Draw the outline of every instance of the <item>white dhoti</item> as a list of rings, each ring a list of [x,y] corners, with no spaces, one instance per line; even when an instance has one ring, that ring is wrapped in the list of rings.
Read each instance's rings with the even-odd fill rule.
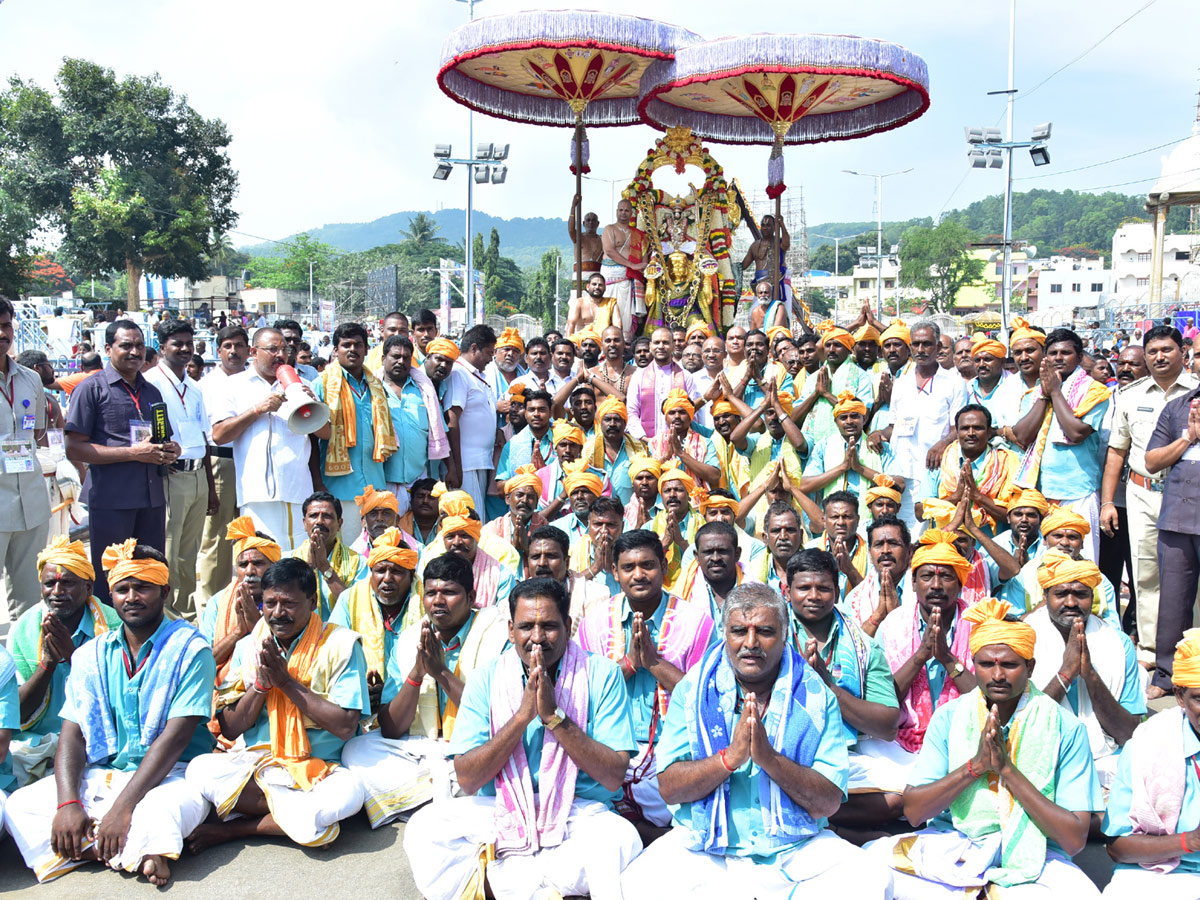
[[[268,746],[220,753],[205,754],[194,759],[187,768],[187,780],[214,806],[222,821],[240,816],[233,808],[252,776],[264,794],[271,816],[288,837],[298,844],[311,847],[324,846],[335,840],[340,832],[340,821],[354,814],[363,806],[363,792],[361,784],[353,772],[342,766],[336,768],[306,791],[297,787],[291,775],[279,764],[264,764],[271,754]]]
[[[372,828],[376,828],[434,799],[446,800],[458,792],[452,764],[446,756],[449,742],[426,737],[408,736],[398,739],[386,739],[377,729],[349,740],[343,748],[342,763],[358,777],[364,789],[366,809]]]
[[[634,316],[645,316],[647,312],[644,295],[644,288],[639,290],[640,285],[628,278],[627,268],[621,265],[603,264],[600,270],[606,281],[606,295],[615,298],[623,332],[627,341],[631,341],[633,336]]]
[[[1117,867],[1114,871],[1111,879],[1101,895],[1104,900],[1145,900],[1151,896],[1156,900],[1196,900],[1200,895],[1200,873],[1174,871],[1165,875],[1140,868]]]
[[[733,898],[755,898],[759,900],[782,900],[799,897],[892,898],[890,871],[885,865],[872,861],[864,851],[828,831],[823,831],[792,849],[783,850],[770,864],[757,863],[752,857],[718,856],[690,849],[687,844],[691,836],[687,828],[676,827],[645,850],[626,870],[622,878],[624,900],[659,900],[670,897],[722,900]],[[796,891],[803,884],[803,893]]]
[[[873,792],[902,793],[908,782],[908,778],[918,755],[907,751],[897,743],[863,737],[849,753],[849,769],[848,794]]]
[[[255,529],[268,535],[281,547],[284,556],[288,556],[307,539],[303,526],[302,504],[298,503],[288,503],[279,501],[245,503],[241,508],[241,514],[250,516],[254,523]]]
[[[342,501],[342,520],[341,535],[343,543],[349,546],[362,534],[364,530],[359,507],[353,502],[347,503]]]
[[[653,825],[663,827],[671,824],[671,813],[659,790],[653,744],[639,744],[639,752],[629,763],[622,787],[623,798],[617,802],[618,810],[633,822],[640,818]]]
[[[496,900],[527,900],[531,898],[588,895],[594,900],[622,900],[621,873],[643,848],[634,826],[599,802],[577,800],[571,803],[564,842],[527,856],[512,855],[486,863],[486,876]],[[495,840],[494,798],[470,796],[428,805],[414,813],[404,832],[404,845],[417,887],[427,900],[457,900],[480,870],[487,846]]]
[[[1082,551],[1083,557],[1094,562],[1098,559],[1099,545],[1099,519],[1100,505],[1098,492],[1093,492],[1081,498],[1046,498],[1049,503],[1058,505],[1076,512],[1089,523],[1091,530],[1089,534],[1084,536]]]
[[[1118,748],[1117,752],[1093,758],[1098,780],[1104,792],[1105,801],[1107,800],[1108,792],[1116,776],[1118,762],[1120,757],[1120,751]]]
[[[49,774],[53,768],[54,759],[59,740],[59,733],[32,736],[28,739],[10,741],[9,753],[17,788],[33,783]]]
[[[903,855],[915,873],[893,871],[894,897],[898,900],[961,900],[965,896],[971,896],[985,884],[979,874],[994,864],[999,852],[999,832],[987,843],[975,843],[959,832],[925,829],[914,834],[884,838],[868,843],[864,848],[879,863],[891,866],[896,862],[896,844],[901,841],[911,842]],[[1101,895],[1095,885],[1081,869],[1064,856],[1048,849],[1042,874],[1034,882],[989,890],[989,896],[1001,897],[1005,900],[1048,900],[1052,897],[1062,897],[1074,900],[1091,900]]]
[[[107,863],[111,868],[134,872],[145,857],[158,855],[177,860],[185,839],[206,817],[210,808],[206,800],[185,778],[186,764],[180,763],[173,767],[160,784],[149,791],[134,809],[124,850]],[[51,832],[58,805],[56,778],[47,777],[13,793],[6,804],[5,821],[22,856],[40,882],[48,881],[84,864],[80,861],[64,859],[51,850]],[[135,774],[102,767],[91,767],[85,770],[81,783],[79,797],[85,811],[93,823],[100,824]],[[83,846],[90,847],[93,842],[89,840]]]
[[[468,493],[471,497],[476,511],[482,520],[486,521],[486,500],[488,483],[491,479],[492,469],[471,469],[462,471],[462,490]]]

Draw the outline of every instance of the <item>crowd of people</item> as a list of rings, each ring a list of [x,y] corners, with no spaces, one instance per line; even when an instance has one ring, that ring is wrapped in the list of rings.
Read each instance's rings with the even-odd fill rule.
[[[1115,392],[1076,332],[1013,321],[1006,345],[984,333],[954,340],[930,321],[880,323],[868,307],[847,327],[657,328],[627,344],[623,327],[572,320],[572,333],[529,337],[477,324],[452,341],[429,310],[337,326],[320,372],[301,356],[305,332],[292,320],[227,325],[215,335],[218,365],[194,378],[195,326],[185,318],[159,322],[151,364],[144,332],[128,319],[106,323],[101,361],[64,384],[38,360],[11,358],[13,307],[0,298],[3,560],[12,631],[0,656],[0,798],[4,825],[39,882],[94,861],[165,884],[179,854],[260,835],[323,847],[362,809],[373,827],[406,820],[403,845],[424,898],[790,897],[799,885],[856,897],[1100,896],[1072,859],[1090,839],[1105,840],[1116,867],[1104,897],[1200,897],[1200,632],[1191,633],[1200,568],[1200,391],[1176,328],[1157,325],[1118,353]],[[49,508],[36,452],[57,417],[85,486],[90,546],[48,531]],[[304,395],[330,412],[319,430],[291,428],[297,374]],[[1175,705],[1148,718],[1148,701],[1174,693]]]

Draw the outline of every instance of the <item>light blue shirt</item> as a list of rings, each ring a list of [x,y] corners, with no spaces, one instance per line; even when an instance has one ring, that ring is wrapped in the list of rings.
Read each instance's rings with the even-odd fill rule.
[[[979,551],[989,573],[989,582],[992,586],[993,596],[1000,600],[1010,603],[1019,614],[1024,613],[1026,606],[1025,586],[1019,576],[1005,581],[1001,581],[998,564],[981,545]],[[1002,532],[994,538],[996,544],[1016,558],[1015,533],[1010,529]],[[1027,549],[1027,555],[1030,560],[1040,557],[1042,549],[1042,540],[1039,530],[1035,535],[1035,540]]]
[[[385,672],[378,674],[385,675],[390,682],[395,662],[394,648],[397,642],[402,624],[405,618],[408,604],[412,602],[422,603],[410,587],[409,595],[400,603],[400,612],[389,622],[383,612],[383,607],[373,595],[371,601],[379,605],[383,624]],[[343,592],[328,619],[328,623],[338,625],[351,630],[356,630],[349,620],[349,607],[342,600],[347,592]],[[447,664],[452,672],[454,664],[447,656]]]
[[[351,471],[345,475],[323,476],[327,490],[345,504],[354,502],[355,498],[363,493],[366,485],[370,484],[377,490],[387,490],[383,463],[374,461],[374,424],[370,391],[365,379],[356,379],[346,371],[344,375],[353,399],[356,421],[356,445],[347,449]],[[322,439],[319,443],[321,465],[323,471],[328,450],[328,441]],[[321,402],[327,402],[324,393],[324,379],[315,385],[314,391]]]
[[[611,660],[588,654],[586,668],[588,692],[587,735],[612,750],[634,754],[638,749],[631,725],[629,703],[620,669]],[[499,657],[473,673],[464,688],[448,752],[451,757],[459,756],[485,744],[491,737],[490,716],[493,679],[498,662]],[[522,738],[534,790],[538,791],[544,726],[536,715],[526,728]],[[576,777],[575,798],[602,802],[611,807],[622,791],[610,792],[580,768]],[[479,790],[480,795],[495,796],[494,779]]]
[[[11,731],[10,737],[16,736],[20,729],[20,712],[19,691],[15,668],[8,650],[0,646],[0,668],[14,667],[12,675],[0,684],[0,730]],[[0,790],[9,791],[16,785],[12,769],[11,753],[7,753],[0,763]]]
[[[751,857],[759,864],[771,864],[780,853],[796,847],[779,848],[777,839],[765,833],[758,780],[769,776],[749,757],[729,778],[729,794],[726,806],[729,826],[726,856]],[[660,773],[677,761],[693,761],[688,729],[688,696],[695,693],[696,672],[690,672],[674,688],[656,751],[657,768]],[[845,800],[848,780],[849,761],[842,720],[836,697],[832,691],[824,690],[825,722],[811,768],[838,787]],[[691,802],[671,806],[674,824],[678,827],[689,828],[691,823]],[[792,715],[808,717],[801,704],[794,700]]]
[[[392,384],[385,384],[384,390],[397,439],[398,449],[383,462],[383,469],[386,480],[393,483],[408,484],[426,475],[426,468],[428,460],[428,438],[430,429],[428,413],[421,390],[409,377],[397,397]]]
[[[1053,802],[1060,807],[1073,812],[1104,810],[1104,801],[1095,770],[1086,728],[1075,716],[1059,707],[1061,718]],[[909,776],[908,785],[918,787],[933,783],[949,774],[949,738],[954,708],[957,703],[977,703],[977,694],[973,691],[951,701],[935,710],[930,721],[921,750]],[[954,829],[948,809],[931,821],[930,825],[946,831]],[[1048,848],[1068,857],[1061,847],[1047,838]]]
[[[503,446],[496,468],[496,479],[503,481],[514,476],[518,467],[529,464],[533,461],[533,446],[535,438],[530,427],[525,427]],[[555,458],[552,431],[549,427],[538,442],[544,463],[549,463]]]
[[[934,708],[938,708],[948,672],[936,658],[932,657],[924,664],[929,683],[931,696]],[[958,622],[956,609],[954,617],[946,631],[945,641],[947,646],[953,646],[954,636]],[[927,624],[923,616],[918,615],[917,620],[919,628],[919,639],[923,639]]]
[[[356,641],[347,664],[334,678],[323,697],[343,709],[353,709],[364,715],[370,715],[370,707],[366,664],[360,641]],[[306,728],[313,758],[340,764],[342,748],[345,741],[332,733],[318,728]],[[271,741],[271,729],[267,707],[265,702],[257,719],[243,734],[246,747],[269,745]],[[246,635],[236,644],[231,660],[231,671],[237,671],[243,666],[248,654],[252,654],[255,648],[250,635]],[[289,660],[303,638],[303,632],[283,654],[285,662]]]
[[[1039,479],[1039,489],[1047,499],[1068,500],[1085,497],[1099,489],[1107,445],[1101,440],[1100,429],[1112,400],[1104,400],[1079,418],[1093,429],[1091,434],[1078,444],[1057,444],[1048,438],[1042,458]]]
[[[587,524],[585,520],[581,520],[574,512],[569,512],[549,522],[550,525],[559,529],[566,533],[571,543],[575,544],[580,537],[587,535]]]
[[[381,704],[387,704],[398,695],[401,685],[408,676],[409,672],[403,668],[403,654],[398,650],[397,635],[390,632],[385,632],[385,642],[386,676],[381,696]],[[464,643],[476,618],[476,612],[472,610],[463,626],[459,629],[449,643],[442,642],[435,629],[434,635],[442,646],[446,668],[451,672],[455,672]],[[437,687],[440,712],[444,712],[447,696],[440,683]]]
[[[846,439],[837,430],[809,447],[809,455],[802,474],[807,478],[823,474],[829,469],[840,465],[846,457]],[[820,499],[840,490],[849,490],[859,498],[860,518],[869,518],[866,502],[866,492],[875,485],[854,470],[850,470],[839,479],[835,479],[818,493]],[[881,453],[876,454],[868,449],[864,433],[858,444],[859,458],[871,468],[876,468],[873,457],[878,456],[879,471],[886,472],[892,468],[894,458],[889,444],[884,443]]]
[[[1010,377],[1015,377],[1006,372],[1002,372],[999,380],[994,388],[990,392],[984,393],[977,377],[970,380],[967,385],[968,399],[970,403],[982,405],[988,410],[991,416],[993,426],[998,430],[1001,424],[1005,424],[1003,417],[1003,411],[1005,406],[1006,392],[1001,390],[1006,380]]]
[[[1196,766],[1200,753],[1200,741],[1186,717],[1181,716],[1182,740],[1182,758],[1180,762],[1184,769],[1182,801],[1175,832],[1180,834],[1200,828],[1200,778]],[[1119,758],[1115,778],[1110,786],[1103,828],[1104,833],[1112,838],[1133,834],[1131,815],[1133,774],[1130,755],[1127,744]],[[1200,853],[1183,854],[1176,872],[1200,874]],[[1130,864],[1118,864],[1116,868],[1141,868]]]
[[[124,663],[130,649],[122,626],[95,639],[103,643],[103,664],[106,668],[109,696],[101,700],[88,693],[80,677],[68,677],[64,701],[60,713],[61,719],[78,723],[88,721],[87,707],[96,702],[105,702],[112,711],[117,734],[118,753],[105,764],[111,768],[127,772],[136,770],[144,757],[141,750],[139,701],[144,664],[169,621],[165,616],[158,628],[143,644],[132,662],[135,672],[130,677]],[[212,715],[216,666],[211,650],[204,647],[181,675],[176,693],[169,706],[167,719],[197,717],[202,720],[180,758],[184,762],[211,751],[216,742],[206,726]],[[160,660],[159,665],[171,665],[171,660]]]
[[[609,462],[605,454],[604,472],[611,489],[611,495],[617,497],[626,508],[633,500],[633,488],[629,472],[630,459],[623,441],[615,461]]]

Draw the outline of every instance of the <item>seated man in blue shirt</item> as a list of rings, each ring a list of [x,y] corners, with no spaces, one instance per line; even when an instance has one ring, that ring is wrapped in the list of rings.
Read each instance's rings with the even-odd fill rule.
[[[160,552],[131,540],[105,549],[103,557],[115,610],[123,623],[81,646],[74,654],[61,710],[62,728],[53,775],[15,792],[7,802],[6,821],[20,852],[41,883],[91,861],[101,861],[112,868],[141,874],[160,887],[172,876],[167,859],[178,859],[186,836],[203,821],[211,807],[184,777],[188,761],[212,748],[213,740],[205,725],[211,715],[216,668],[210,647],[192,624],[164,618],[164,604],[170,593],[168,564]]]
[[[877,840],[868,846],[874,857],[893,866],[897,898],[948,897],[948,890],[967,897],[997,884],[1005,896],[1099,897],[1094,883],[1069,859],[1086,844],[1092,813],[1104,808],[1084,724],[1031,684],[1036,636],[1032,627],[1009,616],[1009,604],[989,598],[968,609],[962,618],[972,625],[969,643],[979,687],[936,708],[903,798],[907,820],[930,825],[915,834]],[[1038,890],[1020,891],[1023,886],[1037,884]]]
[[[561,583],[544,577],[521,582],[509,596],[509,649],[471,675],[464,690],[449,747],[460,787],[467,796],[427,806],[415,813],[404,832],[404,845],[417,887],[427,900],[456,900],[464,896],[483,896],[486,882],[496,900],[588,895],[598,900],[621,900],[620,874],[643,847],[634,826],[612,811],[632,752],[636,748],[621,670],[607,658],[587,654],[570,639],[569,596]]]
[[[673,811],[674,828],[648,848],[626,872],[622,880],[625,900],[657,900],[664,897],[716,898],[797,896],[800,884],[804,895],[891,898],[891,879],[885,866],[872,862],[865,853],[827,830],[827,820],[845,800],[848,764],[845,733],[837,699],[789,641],[789,608],[779,593],[761,584],[743,583],[730,592],[723,610],[724,641],[709,648],[701,661],[675,686],[659,745],[659,787]]]
[[[227,675],[218,690],[217,722],[224,738],[235,743],[231,751],[200,756],[188,766],[187,780],[214,805],[220,822],[202,824],[189,836],[188,847],[194,853],[219,843],[256,836],[281,836],[307,847],[327,845],[339,836],[339,822],[363,807],[363,789],[356,775],[340,765],[342,745],[358,731],[360,717],[370,714],[365,660],[358,633],[332,623],[323,623],[316,611],[316,580],[312,569],[300,559],[286,558],[272,564],[262,577],[262,619],[236,644]]]
[[[1103,829],[1109,837],[1109,854],[1117,864],[1103,897],[1142,898],[1152,896],[1161,900],[1189,900],[1200,895],[1200,773],[1195,764],[1200,751],[1200,630],[1191,629],[1175,648],[1172,676],[1176,706],[1155,715],[1140,724],[1122,750],[1109,794]]]

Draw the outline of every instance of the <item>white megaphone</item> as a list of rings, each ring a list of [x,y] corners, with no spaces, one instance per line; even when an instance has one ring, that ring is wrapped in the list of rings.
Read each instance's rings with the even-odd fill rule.
[[[277,380],[284,389],[285,400],[278,412],[287,422],[289,429],[294,433],[306,435],[314,433],[324,427],[330,421],[330,411],[327,405],[311,397],[305,390],[302,380],[294,368],[288,365],[280,365],[276,372]]]

